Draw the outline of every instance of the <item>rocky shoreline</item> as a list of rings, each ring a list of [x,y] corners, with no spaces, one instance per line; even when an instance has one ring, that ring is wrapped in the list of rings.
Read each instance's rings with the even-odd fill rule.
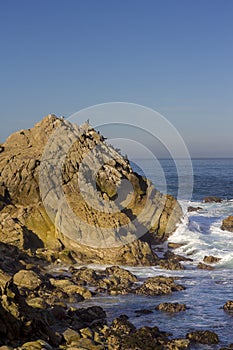
[[[1,256],[4,256],[4,261],[1,261],[0,280],[1,295],[0,314],[0,349],[71,349],[108,350],[145,349],[191,349],[193,344],[219,344],[218,334],[208,330],[196,331],[184,334],[184,338],[172,338],[172,330],[161,330],[155,326],[151,327],[145,326],[138,329],[131,323],[127,315],[121,315],[108,324],[106,312],[101,306],[79,307],[79,303],[86,299],[95,299],[95,296],[137,294],[154,298],[156,305],[156,297],[170,295],[186,289],[175,278],[162,276],[162,269],[160,276],[151,277],[142,281],[129,271],[118,266],[113,266],[98,270],[88,267],[81,267],[63,264],[57,260],[57,272],[53,273],[52,268],[46,261],[22,252],[13,247],[1,244]],[[185,304],[162,302],[154,308],[160,311],[175,314],[186,311],[187,307]],[[227,301],[223,308],[227,312],[232,312],[232,301]],[[154,311],[143,309],[136,310],[139,316]]]
[[[134,173],[130,166],[129,161],[104,142],[104,138],[87,124],[81,127],[82,133],[69,151],[63,167],[62,187],[67,200],[75,213],[81,218],[74,232],[66,234],[58,229],[66,226],[68,218],[61,215],[63,204],[53,212],[54,223],[46,209],[40,192],[39,179],[43,150],[53,133],[59,128],[71,129],[71,124],[50,114],[30,130],[22,130],[10,136],[4,144],[0,145],[0,349],[38,350],[43,349],[112,350],[189,349],[194,344],[219,344],[218,334],[208,330],[190,332],[177,339],[172,336],[172,330],[161,330],[156,326],[151,327],[143,326],[137,329],[126,315],[121,315],[109,323],[104,309],[100,306],[80,307],[79,303],[87,299],[95,300],[95,296],[138,295],[154,298],[156,311],[177,314],[187,311],[189,304],[167,302],[157,303],[155,298],[181,292],[185,288],[176,278],[164,276],[163,270],[184,270],[184,264],[193,260],[173,253],[171,249],[177,248],[177,244],[169,242],[168,247],[160,251],[159,244],[163,244],[174,231],[183,214],[180,205],[172,196],[159,193],[149,180]],[[79,167],[88,152],[93,150],[97,145],[102,151],[95,154],[97,161],[106,151],[111,155],[95,178],[99,195],[104,201],[104,209],[112,207],[117,191],[125,180],[130,181],[134,189],[131,199],[123,210],[115,214],[101,213],[93,207],[84,202],[80,192],[77,188]],[[161,275],[141,280],[122,266],[158,266],[161,270]],[[80,239],[84,234],[84,220],[96,231],[95,244],[87,247]],[[112,242],[118,243],[112,247],[96,246],[106,227],[111,228],[108,232]],[[214,269],[214,264],[220,260],[213,256],[208,256],[196,267],[206,270]],[[141,308],[135,311],[138,316],[153,313],[150,309]],[[223,307],[225,311],[231,313],[233,308],[233,302],[229,299]],[[222,224],[226,230],[232,224],[232,216]],[[105,269],[91,268],[89,264],[109,265]],[[119,233],[130,242],[119,245]],[[143,235],[137,236],[138,228],[145,230]],[[214,197],[205,201],[220,201]],[[57,274],[52,270],[55,265],[58,270]],[[61,219],[60,227],[54,224]],[[190,207],[190,211],[202,209]],[[63,145],[61,137],[58,145]],[[146,215],[140,216],[144,210]],[[45,182],[50,180],[45,176]],[[51,155],[55,154],[52,148]]]

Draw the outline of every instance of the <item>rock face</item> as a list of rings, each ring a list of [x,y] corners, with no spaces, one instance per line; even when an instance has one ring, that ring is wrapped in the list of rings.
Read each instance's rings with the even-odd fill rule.
[[[57,253],[65,249],[67,258],[84,263],[109,263],[135,265],[139,264],[150,265],[155,263],[156,257],[149,246],[151,242],[163,241],[173,232],[182,215],[182,210],[178,203],[172,196],[159,193],[147,179],[133,172],[128,161],[104,142],[104,138],[86,123],[79,127],[72,125],[68,122],[53,115],[49,115],[31,129],[20,131],[11,135],[1,147],[0,152],[0,242],[15,246],[21,250],[41,251],[49,249]],[[60,161],[62,158],[61,184],[57,184],[57,173],[50,167]],[[52,144],[49,155],[54,159],[54,163],[49,162],[44,156],[45,145],[49,145],[55,134],[56,142]],[[94,198],[85,198],[85,193],[97,195],[101,204]],[[93,175],[89,170],[93,163],[98,171]],[[68,209],[74,213],[75,220],[70,217]],[[64,131],[68,135],[67,140],[63,140]],[[41,188],[49,191],[40,194]],[[96,187],[95,194],[93,190],[92,182]],[[45,209],[46,199],[49,204]],[[123,209],[116,211],[121,205]],[[88,158],[91,152],[92,158]]]
[[[222,230],[226,230],[232,232],[233,232],[233,216],[231,216],[227,217],[227,218],[223,220],[221,228]]]

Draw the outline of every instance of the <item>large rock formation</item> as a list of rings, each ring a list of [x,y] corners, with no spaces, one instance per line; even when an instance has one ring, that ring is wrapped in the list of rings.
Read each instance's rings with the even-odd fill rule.
[[[86,123],[80,127],[74,126],[66,120],[49,115],[31,129],[25,130],[12,134],[0,148],[0,242],[15,246],[21,250],[35,251],[42,254],[46,251],[53,251],[56,258],[62,250],[70,258],[83,263],[108,263],[133,265],[140,264],[148,265],[155,263],[156,258],[151,249],[150,244],[165,240],[174,230],[182,214],[181,208],[175,199],[169,195],[164,195],[157,191],[149,180],[134,173],[128,160],[122,157],[116,150],[105,143],[103,137]]]

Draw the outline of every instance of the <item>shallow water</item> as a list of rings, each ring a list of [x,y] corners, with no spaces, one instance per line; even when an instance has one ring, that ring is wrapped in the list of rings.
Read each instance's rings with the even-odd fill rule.
[[[122,314],[128,315],[131,321],[138,327],[145,325],[151,326],[156,325],[162,330],[173,333],[173,337],[185,337],[187,332],[195,330],[214,330],[219,336],[221,344],[216,346],[198,345],[191,349],[219,349],[221,345],[233,343],[232,329],[233,325],[233,314],[226,313],[222,308],[226,301],[233,298],[233,233],[221,230],[221,223],[224,218],[233,214],[233,166],[233,159],[193,160],[194,176],[194,187],[192,202],[181,200],[181,204],[186,214],[175,232],[170,238],[171,242],[181,243],[184,245],[174,251],[177,253],[192,258],[194,262],[185,264],[186,269],[181,271],[168,271],[155,267],[133,267],[128,268],[142,280],[148,277],[159,275],[178,276],[178,282],[186,287],[185,291],[175,292],[171,295],[165,296],[148,297],[135,295],[113,296],[99,296],[77,305],[81,306],[100,305],[107,311],[109,321]],[[166,176],[168,193],[177,194],[177,176],[173,161],[161,160]],[[170,314],[155,310],[156,305],[162,302],[176,302],[185,303],[188,309],[177,314]],[[214,271],[200,270],[196,268],[198,262],[202,261],[205,255],[213,255],[222,259],[216,264]],[[153,167],[147,159],[142,162],[136,163],[143,168],[143,172],[159,187],[159,179],[153,171]],[[203,197],[211,195],[218,196],[225,199],[222,203],[202,203]],[[152,309],[152,314],[138,316],[135,311],[141,309]],[[188,205],[202,207],[201,211],[187,213]]]

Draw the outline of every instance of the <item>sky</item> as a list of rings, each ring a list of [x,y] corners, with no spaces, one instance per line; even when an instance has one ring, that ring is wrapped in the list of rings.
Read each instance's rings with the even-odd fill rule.
[[[233,157],[233,15],[233,0],[227,0],[93,0],[0,0],[0,79],[1,119],[0,142],[4,142],[7,136],[17,130],[29,128],[49,113],[68,116],[84,108],[97,104],[118,101],[140,104],[156,110],[171,122],[183,138],[192,157]]]

